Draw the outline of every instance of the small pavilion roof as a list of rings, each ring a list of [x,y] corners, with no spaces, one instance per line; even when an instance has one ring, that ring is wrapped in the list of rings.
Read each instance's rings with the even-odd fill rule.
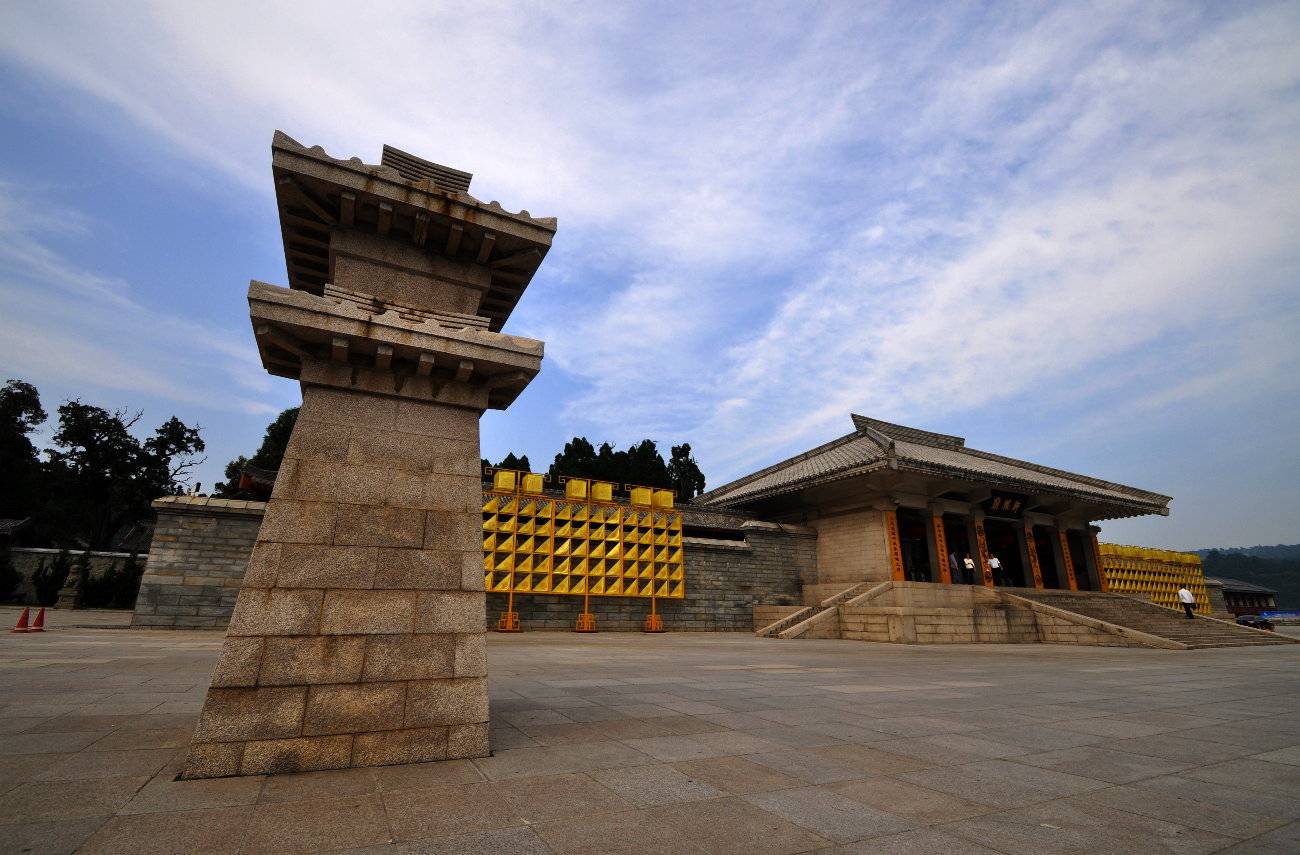
[[[1125,507],[1124,516],[1146,513],[1167,514],[1170,497],[1144,490],[967,447],[963,437],[941,434],[853,414],[854,432],[712,490],[695,499],[700,504],[734,506],[881,469],[891,468],[958,479],[1010,490],[1057,494]]]
[[[1273,589],[1240,580],[1217,577],[1206,577],[1208,581],[1216,581],[1221,583],[1224,591],[1239,593],[1245,593],[1275,595],[1279,592]]]

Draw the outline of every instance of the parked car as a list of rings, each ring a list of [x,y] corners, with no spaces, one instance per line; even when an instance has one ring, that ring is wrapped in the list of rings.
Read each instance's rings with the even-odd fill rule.
[[[1236,624],[1263,630],[1274,631],[1275,627],[1271,621],[1257,615],[1241,615],[1236,618]]]

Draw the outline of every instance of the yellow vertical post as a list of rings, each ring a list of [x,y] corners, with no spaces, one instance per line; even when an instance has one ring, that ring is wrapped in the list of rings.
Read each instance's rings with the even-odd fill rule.
[[[896,510],[890,509],[882,511],[886,531],[887,543],[891,565],[891,578],[895,581],[903,581],[905,577],[901,551],[901,545]]]
[[[946,535],[941,515],[935,514],[931,519],[937,557],[939,565],[939,579],[944,584],[952,584],[951,571],[948,559],[948,550],[946,542]]]
[[[1034,587],[1041,590],[1044,586],[1041,567],[1037,552],[1034,528],[1031,522],[1024,521],[1024,535],[1026,546],[1026,552],[1029,561]]]
[[[991,568],[989,564],[989,556],[983,518],[978,518],[973,521],[976,534],[976,542],[981,564],[983,585],[990,588],[994,586],[994,582]]]
[[[1063,557],[1063,564],[1069,590],[1074,591],[1078,591],[1077,581],[1076,577],[1069,545],[1067,532],[1062,529],[1058,529],[1058,534],[1061,552]]]

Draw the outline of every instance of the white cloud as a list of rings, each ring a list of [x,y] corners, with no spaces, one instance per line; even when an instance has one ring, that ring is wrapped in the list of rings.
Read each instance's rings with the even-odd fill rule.
[[[0,362],[6,377],[37,378],[79,388],[135,392],[212,409],[235,407],[254,415],[279,411],[264,401],[212,388],[213,381],[252,391],[264,391],[268,386],[254,347],[210,326],[143,306],[133,298],[129,284],[79,267],[51,248],[47,242],[52,233],[72,231],[82,240],[95,241],[94,226],[77,213],[27,193],[11,182],[0,182],[0,294],[5,310],[0,316]]]
[[[1254,321],[1277,364],[1291,364],[1300,189],[1295,140],[1300,137],[1300,11],[1284,2],[1231,6],[1126,2],[981,8],[906,4],[781,7],[748,4],[722,9],[569,5],[354,3],[259,4],[30,4],[9,9],[0,57],[113,106],[154,139],[147,146],[267,195],[266,144],[273,126],[337,155],[373,158],[384,141],[477,173],[475,192],[561,219],[555,247],[514,328],[544,335],[552,361],[580,382],[562,410],[573,429],[691,439],[710,473],[723,477],[841,431],[849,408],[951,428],[954,415],[1067,382],[1084,384],[1099,365],[1138,364],[1156,347],[1173,368],[1133,378],[1156,389],[1097,384],[1113,406],[1187,399],[1235,382],[1268,394],[1272,380],[1247,350],[1226,350],[1215,363],[1186,358],[1197,334]],[[1269,302],[1282,308],[1260,319],[1254,309]]]

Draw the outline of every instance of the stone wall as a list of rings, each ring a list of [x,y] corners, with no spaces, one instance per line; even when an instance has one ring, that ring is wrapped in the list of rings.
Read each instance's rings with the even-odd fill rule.
[[[49,548],[12,547],[11,554],[14,565],[22,580],[14,590],[11,601],[20,605],[37,605],[36,594],[32,581],[33,575],[43,560],[48,567],[62,550]],[[130,558],[132,554],[123,552],[90,551],[90,573],[93,578],[98,578],[110,569],[123,567]],[[69,550],[69,557],[74,564],[81,557],[82,551]],[[144,554],[136,554],[137,562],[144,562],[148,556]]]
[[[222,628],[228,624],[264,511],[264,503],[189,496],[171,496],[154,501],[158,517],[132,620],[132,628]]]
[[[884,581],[892,578],[882,514],[879,510],[867,509],[808,521],[817,533],[816,582],[822,584],[839,582]]]
[[[159,514],[154,543],[142,582],[132,626],[166,628],[221,628],[227,626],[264,509],[264,504],[197,497],[169,497],[154,504]],[[816,535],[811,529],[710,515],[699,521],[740,533],[743,541],[688,536],[685,540],[686,599],[656,601],[667,631],[752,631],[755,605],[798,605],[802,583],[816,575]],[[518,595],[514,603],[524,629],[571,630],[582,603],[581,596]],[[600,630],[640,630],[649,608],[649,600],[620,597],[592,597],[590,602]],[[487,596],[488,627],[492,627],[507,604],[504,593]]]

